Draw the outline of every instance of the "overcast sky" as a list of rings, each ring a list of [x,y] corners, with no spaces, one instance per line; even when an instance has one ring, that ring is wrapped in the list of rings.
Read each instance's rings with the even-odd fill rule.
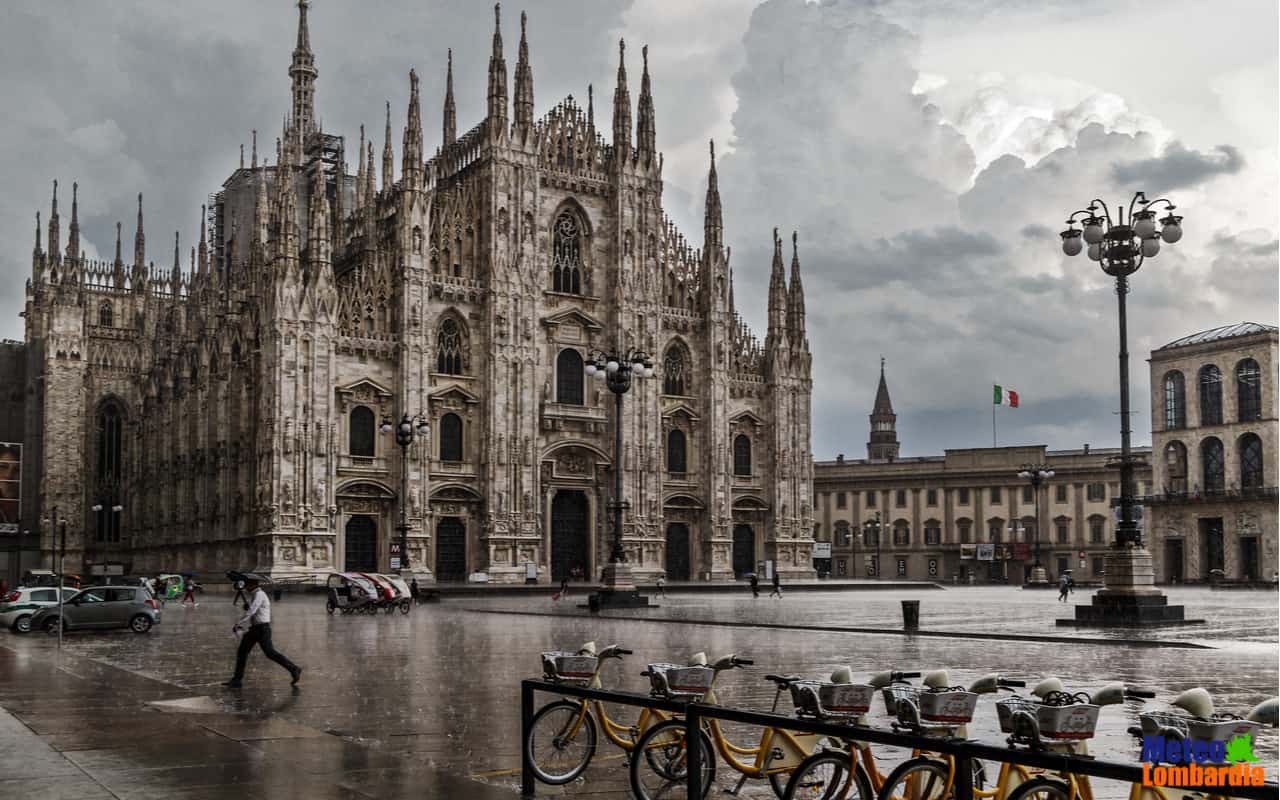
[[[1184,334],[1237,321],[1277,323],[1277,7],[1274,0],[1232,0],[1232,13],[1208,12],[1200,2],[949,0],[833,2],[722,0],[530,0],[528,27],[538,116],[568,93],[581,99],[594,82],[599,126],[607,132],[619,36],[628,39],[633,98],[639,90],[639,44],[649,44],[659,148],[665,152],[666,209],[699,242],[708,139],[715,138],[738,306],[762,337],[773,226],[799,231],[814,365],[814,455],[863,457],[880,356],[884,355],[904,456],[991,444],[991,384],[1017,389],[1023,407],[1000,413],[1000,444],[1044,443],[1056,448],[1118,445],[1115,296],[1095,264],[1061,256],[1057,234],[1068,214],[1096,196],[1126,202],[1135,190],[1172,197],[1184,215],[1185,237],[1135,274],[1129,302],[1136,442],[1149,442],[1146,353]],[[72,181],[80,182],[81,222],[90,255],[112,253],[115,220],[124,220],[129,254],[136,193],[145,192],[149,259],[170,266],[172,231],[181,230],[184,254],[198,231],[199,206],[237,164],[240,146],[258,128],[260,152],[271,153],[289,103],[287,73],[297,14],[290,2],[8,2],[0,39],[0,149],[5,167],[0,204],[0,338],[22,338],[21,310],[37,209],[47,218],[51,180],[59,179],[65,245]],[[316,107],[326,130],[355,138],[363,121],[381,144],[384,97],[392,102],[397,165],[411,66],[421,74],[428,151],[438,146],[446,49],[453,47],[460,132],[483,116],[493,8],[464,0],[390,0],[362,4],[317,1],[309,14],[318,75]],[[502,15],[508,68],[514,70],[521,6],[509,3]]]

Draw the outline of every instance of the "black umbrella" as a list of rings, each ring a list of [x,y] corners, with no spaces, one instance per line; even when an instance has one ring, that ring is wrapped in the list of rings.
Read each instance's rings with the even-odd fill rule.
[[[247,583],[252,582],[262,584],[268,584],[272,583],[271,579],[254,572],[245,572],[230,570],[226,573],[227,578],[233,582],[242,582]]]

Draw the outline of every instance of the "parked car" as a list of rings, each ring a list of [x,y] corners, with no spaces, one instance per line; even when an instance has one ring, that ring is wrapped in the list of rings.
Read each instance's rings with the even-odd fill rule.
[[[28,570],[22,575],[19,585],[21,587],[58,587],[60,582],[66,587],[81,589],[82,583],[80,576],[72,574],[63,575],[60,579],[58,574],[49,570],[37,569],[39,570]]]
[[[60,627],[65,631],[127,627],[137,633],[145,633],[160,622],[161,614],[158,605],[149,590],[144,587],[116,586],[98,586],[81,590],[63,603],[63,619],[59,618],[57,606],[38,610],[31,620],[31,627],[56,635]]]
[[[31,622],[36,612],[50,606],[56,608],[58,601],[58,588],[54,587],[25,587],[14,590],[0,598],[0,625],[6,626],[19,633],[25,633],[31,630]],[[64,590],[64,599],[69,599],[79,591],[69,587]]]

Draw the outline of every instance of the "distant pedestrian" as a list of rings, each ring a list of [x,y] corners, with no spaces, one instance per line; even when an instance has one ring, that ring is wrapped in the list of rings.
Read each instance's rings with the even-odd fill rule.
[[[411,578],[410,585],[409,584],[411,598],[414,604],[420,603],[421,598],[419,586],[416,577]]]
[[[197,587],[195,580],[189,580],[186,584],[184,594],[182,600],[182,604],[185,608],[189,601],[193,607],[198,607],[198,602],[197,602],[194,594]]]
[[[1065,572],[1060,575],[1059,582],[1059,595],[1058,600],[1061,602],[1066,602],[1070,591],[1070,583],[1071,579],[1069,575]]]
[[[231,688],[241,688],[249,654],[255,645],[260,646],[265,656],[289,671],[292,679],[291,683],[295,685],[299,682],[303,669],[274,649],[272,642],[271,625],[271,602],[266,593],[257,582],[252,580],[245,583],[251,599],[245,614],[233,627],[233,633],[238,635],[243,631],[237,651],[234,676],[222,685]]]
[[[780,600],[782,597],[782,592],[780,584],[780,574],[775,567],[772,576],[772,589],[770,597],[777,596]]]
[[[562,577],[558,591],[553,596],[553,601],[556,601],[567,598],[569,594],[569,577]]]
[[[8,594],[8,584],[6,579],[0,579],[0,598],[2,598]]]
[[[236,591],[236,593],[233,599],[233,604],[243,603],[244,610],[248,611],[248,604],[244,595],[245,583],[242,581],[237,580],[234,584]]]
[[[753,597],[753,599],[759,597],[759,583],[758,578],[755,573],[751,573],[749,577],[749,582]]]
[[[665,574],[663,573],[657,577],[656,585],[658,590],[659,596],[665,598]]]
[[[162,608],[166,607],[168,596],[168,582],[164,579],[159,579],[157,583],[157,590],[155,593],[157,601]]]

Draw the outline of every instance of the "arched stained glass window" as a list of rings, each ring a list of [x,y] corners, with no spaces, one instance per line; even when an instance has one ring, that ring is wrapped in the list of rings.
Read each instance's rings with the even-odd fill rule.
[[[461,327],[456,319],[447,316],[441,323],[437,333],[437,358],[436,371],[441,374],[456,375],[463,375],[463,337]]]
[[[582,295],[581,231],[575,215],[568,211],[563,211],[556,220],[553,231],[553,251],[552,258],[554,291]]]
[[[683,346],[678,343],[674,343],[667,349],[663,364],[663,390],[665,394],[682,396],[687,394],[687,382],[689,366],[687,355]]]

